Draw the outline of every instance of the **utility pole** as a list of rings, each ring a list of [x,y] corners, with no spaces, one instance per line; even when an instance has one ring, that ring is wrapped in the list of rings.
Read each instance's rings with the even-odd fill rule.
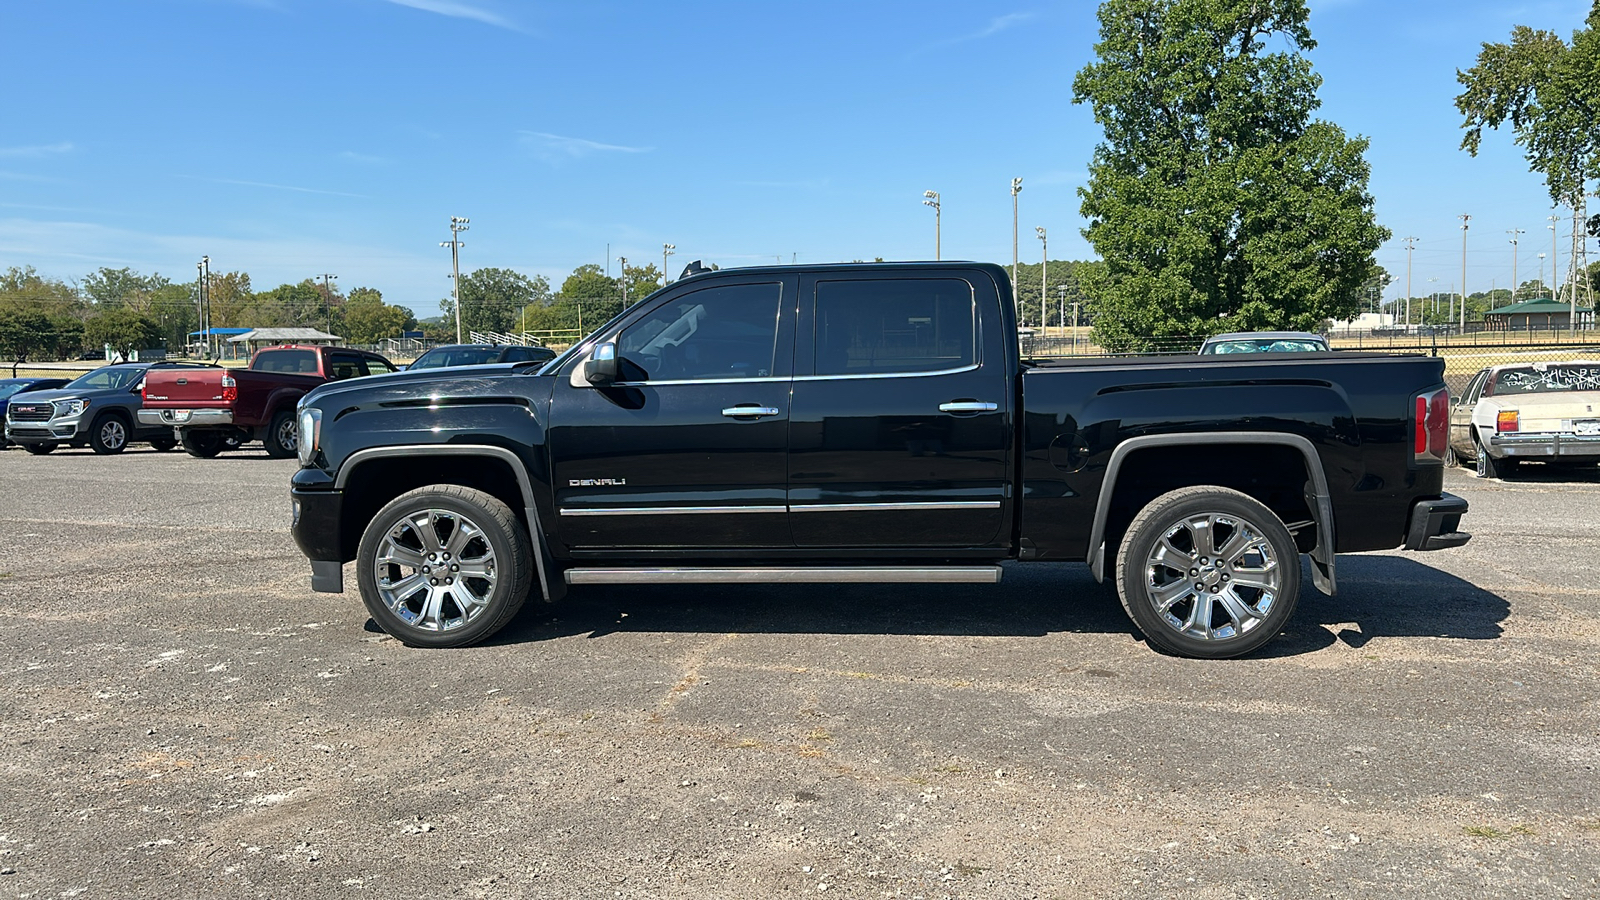
[[[1037,237],[1041,240],[1042,250],[1041,289],[1041,335],[1043,335],[1047,322],[1047,292],[1048,288],[1047,273],[1048,256],[1047,245],[1047,233],[1045,228],[1041,226],[1036,226]]]
[[[1409,327],[1411,323],[1412,272],[1412,257],[1415,242],[1419,239],[1415,237],[1407,237],[1402,239],[1406,242],[1408,251],[1407,264],[1406,298],[1405,313],[1405,324]]]
[[[1547,218],[1551,224],[1547,226],[1551,233],[1551,242],[1552,280],[1550,286],[1552,303],[1557,301],[1559,280],[1558,272],[1557,231],[1558,215],[1552,215]]]
[[[196,262],[197,271],[196,294],[198,336],[204,341],[207,337],[205,322],[204,293],[204,284],[205,280],[203,263]],[[188,348],[185,349],[187,356]]]
[[[1466,267],[1467,235],[1471,215],[1463,214],[1458,217],[1462,219],[1462,269],[1461,290],[1460,333],[1464,333],[1466,317]]]
[[[924,194],[923,205],[932,207],[936,215],[936,261],[941,259],[941,211],[940,196],[938,192],[928,189]]]
[[[623,308],[626,309],[628,305],[627,300],[627,292],[626,269],[627,261],[626,257],[619,255],[618,259],[619,265],[619,280],[621,285],[622,303]]]
[[[1011,181],[1011,194],[1013,201],[1013,262],[1012,283],[1014,308],[1017,304],[1019,295],[1017,285],[1018,263],[1018,196],[1020,192],[1023,178],[1015,176]]]
[[[208,356],[214,360],[219,356],[220,347],[213,351],[213,337],[211,299],[209,279],[209,255],[202,257],[201,265],[202,271],[203,296],[205,328],[205,334]]]
[[[1520,286],[1518,279],[1518,254],[1519,236],[1526,232],[1521,229],[1511,229],[1506,232],[1511,235],[1510,242],[1513,247],[1513,276],[1512,295],[1511,302],[1515,304],[1517,297],[1517,292]]]
[[[459,280],[459,249],[465,245],[459,238],[460,233],[469,230],[470,219],[464,217],[450,216],[451,241],[439,243],[441,247],[449,247],[452,253],[453,281],[453,292],[457,333],[457,343],[464,343],[463,338],[461,314],[461,298]]]
[[[662,271],[663,285],[669,283],[670,279],[667,273],[667,268],[668,264],[667,260],[670,255],[674,255],[675,245],[670,243],[663,243],[663,262]]]
[[[314,280],[317,276],[323,279],[324,292],[323,293],[325,326],[328,334],[332,335],[331,324],[331,301],[332,295],[331,290],[330,279],[340,277],[330,273],[320,273],[322,274],[312,276]]]

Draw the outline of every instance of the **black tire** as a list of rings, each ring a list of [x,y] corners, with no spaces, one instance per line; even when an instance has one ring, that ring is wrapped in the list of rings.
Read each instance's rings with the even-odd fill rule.
[[[297,435],[297,427],[293,410],[281,410],[273,415],[262,439],[267,453],[271,458],[282,459],[296,457]]]
[[[181,441],[183,447],[188,454],[197,458],[214,458],[221,452],[224,446],[223,436],[217,431],[205,429],[189,429],[182,432]]]
[[[159,452],[168,452],[174,450],[178,443],[177,440],[171,437],[152,438],[149,442],[152,448]]]
[[[124,452],[131,437],[131,431],[128,421],[121,416],[114,413],[107,412],[99,414],[92,422],[89,433],[89,445],[93,452],[100,455],[112,455]]]
[[[1516,474],[1518,469],[1517,462],[1510,459],[1496,460],[1491,457],[1480,440],[1475,438],[1476,463],[1475,470],[1476,476],[1480,478],[1498,478],[1504,480]]]
[[[358,583],[364,604],[381,629],[408,646],[435,648],[467,646],[487,638],[509,623],[525,602],[532,584],[534,567],[530,538],[508,506],[487,493],[455,485],[430,485],[401,495],[381,509],[364,530],[357,556]],[[461,574],[464,569],[474,569],[480,574]]]
[[[1135,516],[1121,542],[1115,571],[1119,597],[1127,614],[1152,645],[1183,657],[1218,659],[1243,655],[1271,641],[1292,617],[1301,579],[1300,557],[1292,535],[1273,512],[1249,495],[1215,485],[1182,488],[1157,497]],[[1214,624],[1220,612],[1227,624]],[[1213,551],[1220,536],[1222,546]]]
[[[1452,445],[1447,444],[1444,459],[1444,465],[1447,467],[1456,467],[1460,465],[1460,461]]]
[[[43,455],[53,452],[60,444],[53,442],[46,442],[44,443],[31,443],[21,444],[28,453],[36,455]]]

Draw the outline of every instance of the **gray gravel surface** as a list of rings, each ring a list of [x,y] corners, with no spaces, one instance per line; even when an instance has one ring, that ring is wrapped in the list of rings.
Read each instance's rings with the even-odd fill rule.
[[[869,897],[1600,897],[1600,677],[1600,476],[1539,476],[1504,485],[1450,471],[1448,488],[1470,499],[1472,544],[1451,552],[1341,557],[1339,597],[1323,598],[1307,585],[1290,631],[1251,659],[1205,663],[1157,654],[1132,633],[1113,595],[1078,565],[1015,566],[998,588],[827,586],[633,588],[577,591],[556,608],[531,607],[490,645],[451,651],[409,650],[374,629],[355,594],[316,595],[288,534],[287,479],[295,465],[248,452],[200,461],[139,446],[122,455],[0,453],[0,590],[7,620],[0,630],[0,896],[33,897]]]

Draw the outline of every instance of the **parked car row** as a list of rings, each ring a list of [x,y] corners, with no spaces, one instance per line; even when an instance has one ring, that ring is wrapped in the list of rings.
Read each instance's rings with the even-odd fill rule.
[[[296,403],[311,389],[327,381],[396,373],[400,368],[379,354],[350,348],[287,345],[259,350],[245,369],[232,369],[206,363],[169,362],[109,364],[73,380],[42,378],[0,379],[0,412],[5,423],[0,448],[14,442],[33,454],[47,454],[63,446],[88,447],[98,454],[120,454],[129,443],[146,442],[161,452],[181,445],[190,455],[205,459],[260,439],[270,457],[287,459],[296,453]],[[513,355],[522,363],[550,360],[555,354],[544,347],[498,347],[490,345],[447,345],[430,351],[418,360],[419,364],[438,354],[425,368],[466,365],[488,361],[482,358]]]

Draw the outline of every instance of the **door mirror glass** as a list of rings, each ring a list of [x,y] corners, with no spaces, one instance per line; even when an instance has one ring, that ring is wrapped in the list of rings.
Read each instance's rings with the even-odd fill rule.
[[[584,377],[590,384],[603,387],[611,385],[617,380],[618,370],[617,348],[615,342],[605,342],[596,347],[591,357],[584,365]]]

